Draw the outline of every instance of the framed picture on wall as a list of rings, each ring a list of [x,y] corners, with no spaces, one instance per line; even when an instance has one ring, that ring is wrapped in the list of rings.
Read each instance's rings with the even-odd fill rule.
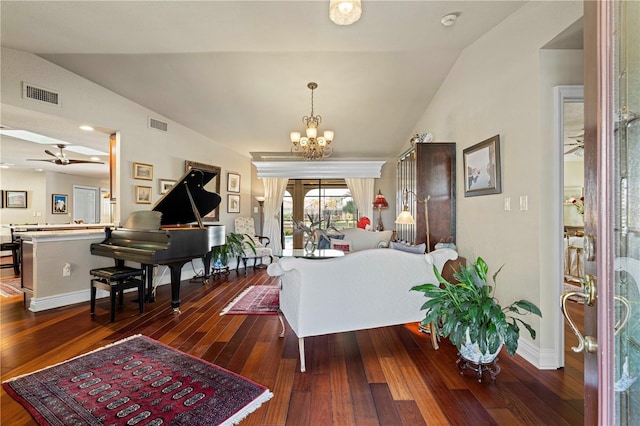
[[[134,179],[149,180],[153,180],[153,165],[135,162],[134,163]]]
[[[160,186],[160,194],[165,194],[176,182],[175,180],[161,179],[159,180]]]
[[[4,208],[27,208],[27,191],[22,191],[4,190]]]
[[[500,137],[497,135],[463,150],[465,197],[493,194],[501,193]]]
[[[66,214],[68,211],[68,195],[64,194],[52,194],[52,214]]]
[[[240,174],[234,173],[228,173],[227,176],[227,180],[228,186],[227,190],[228,192],[239,193],[240,191],[240,180],[241,178]]]
[[[228,201],[227,206],[227,212],[230,213],[240,213],[240,195],[227,194],[227,198]]]
[[[136,186],[136,203],[141,204],[151,204],[151,196],[152,188],[149,186]]]

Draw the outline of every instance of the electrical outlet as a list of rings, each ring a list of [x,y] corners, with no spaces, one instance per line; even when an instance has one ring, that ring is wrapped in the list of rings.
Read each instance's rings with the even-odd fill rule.
[[[67,277],[71,276],[71,264],[69,263],[65,263],[63,267],[63,277]]]

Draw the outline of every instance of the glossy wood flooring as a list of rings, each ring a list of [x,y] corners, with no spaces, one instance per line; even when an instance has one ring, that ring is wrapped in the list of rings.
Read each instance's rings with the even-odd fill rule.
[[[157,302],[147,305],[144,315],[138,315],[133,293],[126,295],[124,310],[117,312],[115,323],[109,323],[108,299],[99,300],[95,318],[89,315],[89,302],[36,314],[24,309],[21,296],[0,299],[1,319],[1,380],[44,368],[134,334],[143,334],[178,349],[236,372],[270,388],[275,397],[243,421],[241,425],[438,425],[442,424],[473,425],[496,424],[502,425],[583,424],[582,367],[578,356],[567,356],[566,368],[554,371],[539,371],[518,356],[511,358],[504,352],[499,358],[502,370],[495,383],[478,383],[473,376],[461,376],[456,366],[456,349],[443,340],[440,351],[433,351],[428,336],[417,331],[416,324],[306,338],[307,372],[300,374],[296,336],[288,329],[285,338],[278,338],[279,324],[276,316],[253,315],[219,316],[220,311],[247,286],[278,284],[263,271],[250,271],[247,277],[232,275],[207,285],[196,282],[182,282],[182,314],[174,315],[169,307],[170,286],[158,287]],[[31,425],[35,423],[27,412],[2,390],[0,408],[2,425]],[[576,338],[568,338],[567,345],[576,345]],[[582,306],[573,304],[578,312]]]

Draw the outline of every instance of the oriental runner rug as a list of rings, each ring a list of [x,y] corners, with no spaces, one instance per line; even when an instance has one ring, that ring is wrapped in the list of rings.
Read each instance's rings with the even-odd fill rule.
[[[0,279],[0,295],[6,297],[10,297],[24,294],[21,289],[21,277],[13,277],[11,278],[4,278]]]
[[[159,425],[163,424],[188,425],[235,425],[274,395],[267,388],[230,371],[172,348],[145,336],[136,335],[60,364],[4,382],[3,386],[7,393],[23,405],[40,425]]]
[[[250,286],[227,306],[223,310],[220,315],[230,314],[228,315],[236,314],[249,315],[253,314],[264,315],[277,315],[279,310],[279,286]]]

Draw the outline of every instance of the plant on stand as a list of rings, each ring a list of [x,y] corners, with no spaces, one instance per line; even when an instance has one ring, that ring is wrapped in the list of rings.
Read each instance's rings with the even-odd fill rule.
[[[421,308],[426,311],[421,324],[426,326],[433,324],[437,334],[448,338],[457,347],[461,357],[477,366],[475,370],[480,380],[483,371],[489,371],[494,379],[499,370],[494,360],[503,344],[512,357],[516,352],[520,335],[519,323],[528,330],[532,340],[536,338],[536,331],[520,318],[508,314],[534,314],[542,318],[541,312],[535,304],[526,300],[517,300],[503,308],[494,296],[494,288],[487,283],[488,266],[480,256],[475,263],[468,267],[462,266],[459,272],[452,274],[457,283],[451,283],[443,278],[435,267],[433,269],[440,285],[431,283],[415,286],[411,290],[423,292],[429,300]],[[494,373],[484,365],[492,362],[498,370]],[[502,266],[492,277],[494,284]],[[462,368],[469,366],[466,361]]]
[[[213,271],[213,275],[224,273],[225,275],[229,273],[228,263],[230,258],[236,258],[245,253],[245,248],[249,248],[256,255],[255,244],[250,235],[231,232],[226,234],[225,244],[218,246],[212,248]]]

